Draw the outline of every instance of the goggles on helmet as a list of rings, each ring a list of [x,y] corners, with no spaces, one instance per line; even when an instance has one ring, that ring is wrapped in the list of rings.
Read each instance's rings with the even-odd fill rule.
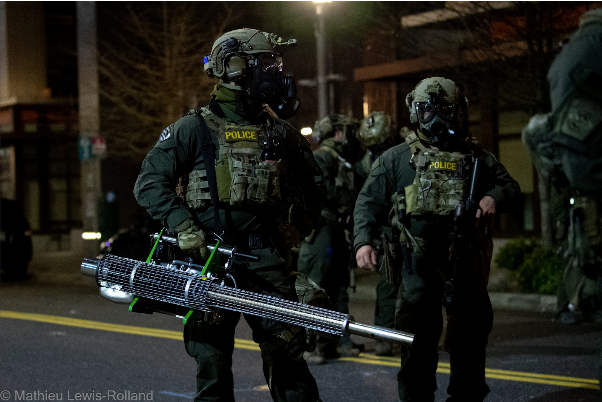
[[[416,107],[417,117],[421,123],[429,123],[438,113],[445,121],[453,121],[456,109],[455,104],[448,102],[433,102],[429,101],[427,102],[417,102]]]
[[[255,60],[255,65],[260,68],[262,72],[270,74],[275,74],[282,71],[283,64],[282,57],[278,54],[259,54]]]

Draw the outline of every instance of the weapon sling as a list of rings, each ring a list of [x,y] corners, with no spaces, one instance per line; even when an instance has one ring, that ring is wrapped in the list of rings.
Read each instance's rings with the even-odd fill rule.
[[[219,216],[217,185],[215,166],[215,161],[213,148],[213,144],[209,130],[203,118],[197,113],[199,120],[201,120],[201,128],[202,132],[201,139],[201,149],[204,163],[207,174],[207,178],[209,186],[209,190],[214,214],[214,232],[216,233],[223,234],[223,230],[221,224]]]

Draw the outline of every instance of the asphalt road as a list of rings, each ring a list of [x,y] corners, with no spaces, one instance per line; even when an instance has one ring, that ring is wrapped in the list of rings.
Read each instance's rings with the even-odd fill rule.
[[[49,256],[35,262],[32,279],[21,282],[0,282],[0,400],[133,400],[184,401],[192,399],[195,385],[195,362],[184,351],[181,333],[182,323],[178,318],[157,314],[149,315],[129,313],[126,306],[112,303],[100,297],[98,289],[91,279],[79,277],[78,258],[66,254]],[[497,310],[488,349],[487,376],[491,392],[485,401],[492,402],[544,401],[548,402],[599,401],[597,368],[602,326],[593,324],[563,325],[553,322],[550,313],[520,312]],[[334,360],[323,366],[311,366],[323,401],[375,401],[398,402],[396,376],[400,357],[380,358],[374,356],[374,341],[354,337],[355,342],[366,343],[366,352],[358,358]],[[233,369],[236,401],[271,401],[261,371],[260,349],[251,341],[251,334],[243,319],[237,330]],[[374,276],[362,273],[358,279],[358,292],[351,295],[350,310],[358,322],[372,323],[374,303],[373,292]],[[441,351],[437,377],[439,389],[436,394],[436,402],[445,402],[449,371],[449,355]]]

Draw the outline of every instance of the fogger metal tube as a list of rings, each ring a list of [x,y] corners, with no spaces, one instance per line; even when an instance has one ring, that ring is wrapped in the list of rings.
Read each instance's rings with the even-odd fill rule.
[[[392,329],[353,322],[349,322],[348,331],[351,334],[363,337],[403,344],[412,343],[415,335]]]
[[[178,269],[155,265],[107,254],[100,260],[85,259],[81,265],[82,274],[95,277],[97,282],[101,287],[123,291],[142,297],[198,310],[209,310],[220,308],[272,319],[340,336],[347,332],[358,336],[404,344],[412,344],[414,336],[404,332],[354,322],[349,315],[288,300],[273,297],[226,286],[219,285],[215,279],[202,277],[196,273],[182,271]]]

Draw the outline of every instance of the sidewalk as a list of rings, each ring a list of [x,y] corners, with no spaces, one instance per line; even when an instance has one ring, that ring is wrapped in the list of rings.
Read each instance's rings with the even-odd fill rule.
[[[539,312],[555,312],[557,300],[556,296],[533,294],[512,293],[498,292],[490,292],[489,294],[493,308],[496,309]],[[349,289],[350,300],[365,301],[374,301],[376,298],[376,288],[379,278],[377,274],[368,271],[356,270],[356,293]]]

